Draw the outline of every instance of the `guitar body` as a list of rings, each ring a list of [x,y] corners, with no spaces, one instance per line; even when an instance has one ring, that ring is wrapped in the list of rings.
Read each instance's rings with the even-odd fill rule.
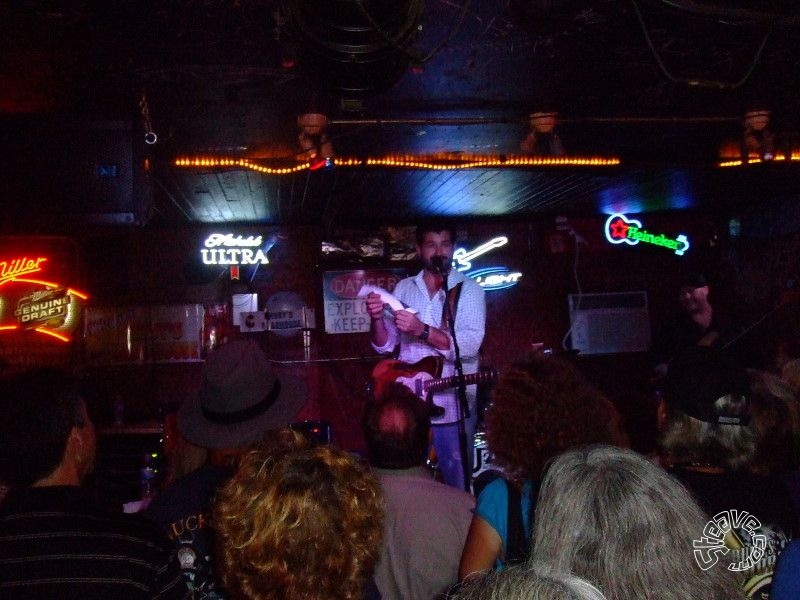
[[[426,399],[426,395],[422,388],[424,382],[441,377],[444,361],[441,356],[428,356],[412,364],[393,359],[381,360],[374,368],[372,372],[373,388],[373,393],[376,398],[380,398],[384,394],[391,383],[398,382],[406,386],[423,399]]]

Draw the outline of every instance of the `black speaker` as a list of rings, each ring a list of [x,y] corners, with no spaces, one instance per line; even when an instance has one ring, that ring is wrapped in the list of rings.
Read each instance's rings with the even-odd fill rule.
[[[0,194],[5,200],[4,213],[22,223],[97,223],[141,225],[148,219],[152,204],[142,140],[140,144],[134,142],[134,123],[124,121],[62,121],[38,118],[5,120],[0,123],[0,155],[6,167],[0,175]]]

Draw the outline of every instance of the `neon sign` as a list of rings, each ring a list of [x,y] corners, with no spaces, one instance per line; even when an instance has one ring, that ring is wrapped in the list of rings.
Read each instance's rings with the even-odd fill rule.
[[[81,307],[77,300],[87,300],[89,295],[56,282],[28,277],[44,270],[43,264],[49,259],[45,257],[31,258],[25,256],[0,261],[0,286],[15,284],[32,284],[46,288],[30,290],[17,297],[15,306],[11,315],[15,320],[14,324],[4,323],[0,324],[0,331],[31,330],[67,342],[71,340],[68,334],[72,332],[77,325]],[[0,319],[5,313],[5,302],[0,302]]]
[[[456,249],[453,254],[456,270],[475,280],[486,291],[506,289],[517,284],[523,275],[519,272],[513,272],[505,267],[490,267],[472,270],[472,260],[508,243],[508,238],[504,236],[498,236],[485,243],[480,245],[469,251],[463,248]]]
[[[472,268],[471,260],[480,256],[496,248],[502,247],[507,244],[508,238],[504,236],[498,236],[487,242],[478,246],[471,251],[461,248],[456,249],[453,254],[453,259],[457,264],[456,269],[461,272],[466,271]]]
[[[509,288],[517,284],[523,275],[519,272],[512,272],[508,269],[504,267],[490,267],[488,268],[480,269],[470,272],[468,276],[476,280],[481,287],[488,290],[497,290]]]
[[[262,235],[245,237],[230,234],[213,233],[204,242],[204,247],[201,251],[203,263],[209,265],[257,265],[269,263],[267,253],[274,243],[273,239],[264,244]]]
[[[25,275],[42,271],[41,264],[48,259],[44,257],[31,258],[23,257],[0,262],[0,285],[6,281],[13,280],[21,275]]]
[[[604,230],[606,238],[611,244],[622,244],[635,245],[641,242],[663,247],[674,251],[675,255],[682,256],[691,247],[686,235],[680,234],[673,238],[669,238],[662,234],[653,234],[642,228],[642,224],[639,220],[627,217],[620,213],[613,213],[606,221]]]
[[[54,329],[64,325],[72,299],[65,288],[58,289],[37,291],[27,296],[20,298],[14,314],[22,325],[30,323],[39,322],[49,323]]]

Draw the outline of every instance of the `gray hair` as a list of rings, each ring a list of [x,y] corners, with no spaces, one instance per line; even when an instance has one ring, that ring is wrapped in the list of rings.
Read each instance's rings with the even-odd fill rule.
[[[735,574],[718,565],[704,572],[695,562],[692,541],[701,537],[708,519],[683,485],[659,467],[633,451],[609,446],[592,446],[564,453],[553,461],[544,476],[535,513],[533,547],[530,560],[546,565],[554,571],[572,573],[593,583],[611,600],[635,600],[657,597],[661,600],[711,599],[741,598],[741,593]]]
[[[666,420],[661,436],[661,446],[674,462],[701,462],[732,470],[742,469],[752,462],[756,453],[756,437],[751,427],[747,425],[719,424],[708,423],[690,416],[668,401],[665,405],[666,409]],[[746,414],[748,401],[744,396],[729,394],[717,399],[714,403],[715,414],[728,414],[733,415]]]
[[[565,573],[555,573],[540,565],[517,565],[501,571],[490,571],[468,579],[456,591],[447,597],[452,600],[606,600],[605,596],[592,584],[574,575]]]
[[[797,469],[800,456],[800,409],[797,398],[788,384],[777,376],[767,372],[756,370],[749,370],[751,392],[752,416],[750,425],[756,440],[756,454],[749,466],[751,471],[761,473],[772,473]]]

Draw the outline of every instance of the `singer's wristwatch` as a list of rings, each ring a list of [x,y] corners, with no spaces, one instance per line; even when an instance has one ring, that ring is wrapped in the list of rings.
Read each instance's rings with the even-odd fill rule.
[[[426,324],[425,323],[423,331],[419,334],[418,338],[423,341],[427,341],[429,337],[430,333],[430,325]]]

